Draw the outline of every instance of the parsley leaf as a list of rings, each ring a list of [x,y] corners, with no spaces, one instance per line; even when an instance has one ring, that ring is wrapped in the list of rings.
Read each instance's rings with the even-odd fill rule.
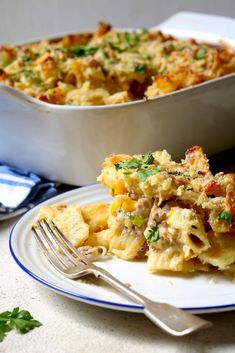
[[[38,327],[42,325],[39,321],[33,319],[32,315],[26,310],[20,310],[19,307],[15,307],[12,312],[8,311],[7,311],[0,313],[0,343],[5,337],[7,332],[11,331],[14,327],[17,331],[23,334],[27,333],[28,332],[36,327]]]
[[[28,55],[24,55],[23,54],[22,59],[25,64],[27,64],[31,63],[32,60],[30,56]]]
[[[143,64],[136,66],[134,70],[135,73],[140,73],[145,72],[145,71],[147,67],[147,65],[146,64]]]
[[[5,324],[6,323],[0,321],[0,342],[2,342],[6,336],[6,333],[11,330],[11,328]]]
[[[160,238],[159,230],[157,226],[155,226],[153,227],[148,230],[147,243],[150,244],[154,242],[159,240]]]
[[[68,51],[72,53],[76,56],[79,57],[91,55],[95,54],[98,51],[99,47],[93,47],[86,45],[80,45],[76,46],[75,46],[68,48]]]
[[[132,159],[126,162],[122,162],[117,164],[115,164],[116,169],[135,169],[140,168],[142,164],[141,160],[140,160],[136,158],[132,158]]]
[[[233,223],[233,219],[231,214],[225,210],[223,210],[218,216],[218,220],[222,220],[228,222],[226,223],[231,224]]]
[[[107,42],[108,42],[111,49],[116,51],[120,53],[124,52],[126,50],[124,49],[123,49],[115,45],[112,41],[108,40]]]
[[[153,153],[148,153],[142,156],[143,160],[143,163],[149,165],[153,164],[154,160],[154,158],[152,154]]]
[[[39,72],[37,71],[36,71],[29,69],[25,69],[21,72],[23,72],[27,81],[32,81],[39,82],[41,81]]]
[[[22,56],[23,63],[24,62],[27,66],[27,64],[31,64],[33,62],[31,61],[37,59],[40,55],[40,53],[36,52],[31,52],[30,54],[26,54]]]
[[[130,160],[126,162],[123,162],[115,164],[116,169],[138,169],[142,167],[144,165],[149,165],[153,164],[154,160],[152,153],[148,153],[143,155],[142,156],[142,160],[138,159],[134,157]]]
[[[201,47],[197,52],[195,56],[195,59],[198,60],[203,59],[205,56],[207,52],[207,50],[205,48]]]
[[[138,33],[134,32],[124,32],[124,39],[128,44],[130,48],[135,48],[139,45],[140,37]]]
[[[158,169],[142,169],[137,172],[138,176],[138,177],[141,181],[145,181],[147,178],[160,172],[160,169],[156,168]]]
[[[131,33],[125,32],[124,33],[124,39],[128,42],[129,42],[133,39],[133,35]]]
[[[137,169],[137,173],[138,177],[141,181],[145,181],[149,176],[154,175],[160,172],[160,169],[150,169],[152,170],[145,169],[141,169],[141,167],[153,164],[154,160],[152,153],[148,153],[143,155],[142,156],[142,160],[138,159],[134,157],[130,160],[125,162],[121,162],[116,164],[115,165],[116,170],[125,169]],[[131,173],[127,171],[123,173],[126,177],[130,177]]]

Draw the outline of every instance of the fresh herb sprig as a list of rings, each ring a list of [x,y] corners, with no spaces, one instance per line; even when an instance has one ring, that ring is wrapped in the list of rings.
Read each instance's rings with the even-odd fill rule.
[[[116,171],[117,170],[124,169],[136,169],[138,178],[142,181],[144,181],[149,177],[158,173],[161,171],[159,168],[149,169],[145,169],[147,166],[154,165],[154,158],[151,152],[146,154],[142,155],[142,159],[138,159],[134,157],[130,160],[128,161],[115,164]],[[131,175],[131,172],[125,170],[124,175],[128,177]]]
[[[148,153],[143,155],[142,154],[143,163],[149,165],[153,164],[154,162],[154,158],[152,154],[153,153]]]
[[[154,158],[151,152],[146,154],[142,155],[142,159],[133,158],[127,162],[123,162],[116,164],[115,165],[116,170],[124,169],[136,169],[137,171],[137,175],[140,180],[140,181],[144,181],[149,177],[158,173],[162,171],[158,168],[150,169],[146,169],[147,166],[154,165]],[[131,175],[131,172],[125,170],[124,175],[128,177]]]
[[[147,237],[147,243],[150,244],[155,242],[159,240],[160,239],[160,235],[158,226],[155,226],[153,227],[148,230]]]
[[[141,64],[137,66],[136,66],[134,70],[135,73],[142,73],[146,71],[147,67],[147,65],[145,64]]]
[[[233,225],[233,219],[231,214],[225,210],[223,210],[223,212],[222,210],[218,216],[218,220],[221,220],[226,222],[231,225],[232,223]]]
[[[142,169],[137,172],[138,178],[142,181],[144,182],[148,177],[155,175],[159,173],[160,173],[161,170],[158,168],[154,169],[150,169],[148,170],[146,169]]]
[[[36,327],[38,327],[42,325],[39,321],[33,319],[32,315],[26,310],[20,310],[18,306],[11,311],[13,312],[7,311],[1,312],[0,315],[0,342],[2,342],[6,336],[7,332],[12,331],[10,330],[14,329],[23,334],[24,334],[28,332]]]
[[[154,158],[151,152],[146,154],[142,155],[142,159],[138,159],[134,157],[128,161],[126,162],[122,162],[115,164],[116,169],[136,169],[141,168],[141,167],[146,165],[150,165],[154,164]]]
[[[143,163],[142,161],[136,158],[132,158],[132,159],[126,162],[123,162],[115,164],[115,166],[117,170],[122,169],[137,169],[141,167]]]
[[[195,57],[196,60],[200,60],[204,58],[206,56],[207,52],[206,48],[203,47],[199,48],[199,49],[196,54]]]
[[[93,55],[98,51],[99,47],[100,46],[94,47],[87,45],[76,45],[78,46],[74,46],[67,48],[66,47],[66,51],[73,54],[76,57],[82,57],[86,56]]]

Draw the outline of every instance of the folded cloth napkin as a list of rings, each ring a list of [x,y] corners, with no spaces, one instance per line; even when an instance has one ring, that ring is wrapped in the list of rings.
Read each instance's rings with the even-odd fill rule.
[[[39,203],[53,196],[58,193],[58,184],[42,179],[38,176],[32,173],[23,171],[13,167],[8,166],[4,164],[0,163],[0,221],[4,219],[10,218],[21,214],[25,212]]]

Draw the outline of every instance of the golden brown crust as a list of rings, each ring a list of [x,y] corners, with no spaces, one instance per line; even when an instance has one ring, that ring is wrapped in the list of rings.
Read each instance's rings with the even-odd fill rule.
[[[198,43],[194,40],[181,40],[157,31],[137,30],[133,32],[121,32],[113,30],[110,24],[101,21],[94,33],[70,34],[61,38],[57,38],[21,46],[0,46],[0,53],[0,82],[12,86],[24,92],[45,102],[63,105],[93,105],[118,104],[141,99],[145,100],[160,96],[204,82],[230,73],[235,72],[235,57],[234,50],[224,45],[213,45],[205,43]]]
[[[109,23],[103,22],[99,22],[95,33],[96,35],[101,37],[102,36],[108,32],[112,29],[112,27]]]

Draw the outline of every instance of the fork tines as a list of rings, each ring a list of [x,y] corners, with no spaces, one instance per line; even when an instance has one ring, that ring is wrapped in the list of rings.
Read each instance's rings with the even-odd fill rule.
[[[63,234],[54,223],[55,222],[44,219],[40,221],[38,221],[35,225],[31,226],[39,245],[47,257],[50,262],[57,260],[63,268],[68,266],[68,260],[74,265],[78,265],[79,263],[88,264],[88,262],[85,256],[79,252]]]
[[[76,279],[88,274],[92,274],[102,279],[118,290],[136,303],[138,303],[144,306],[143,313],[157,325],[169,333],[176,336],[182,336],[197,330],[200,328],[208,326],[208,322],[191,314],[181,310],[168,304],[154,302],[136,291],[125,284],[101,267],[92,264],[76,249],[72,245],[59,230],[53,222],[45,220],[39,221],[32,227],[37,241],[47,258],[54,267],[57,270],[66,277],[70,279]]]

